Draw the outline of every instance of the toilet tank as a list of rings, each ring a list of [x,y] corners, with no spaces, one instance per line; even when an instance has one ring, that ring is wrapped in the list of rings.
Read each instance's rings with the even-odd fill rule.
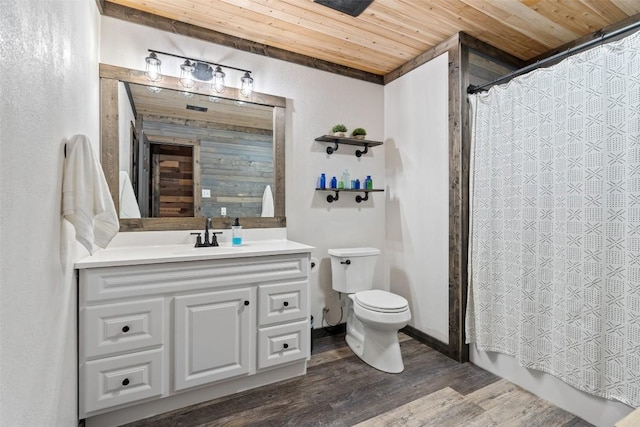
[[[365,247],[363,248],[351,248],[331,249],[327,250],[331,258],[332,282],[332,287],[335,291],[345,293],[354,293],[359,291],[372,289],[375,266],[377,259],[380,254],[380,250],[375,248]]]

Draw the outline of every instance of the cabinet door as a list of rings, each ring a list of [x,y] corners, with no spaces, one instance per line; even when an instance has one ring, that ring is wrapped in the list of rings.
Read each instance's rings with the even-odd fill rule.
[[[249,288],[229,290],[175,297],[175,318],[174,381],[175,391],[249,373],[250,367],[251,337],[255,342],[255,334],[250,334],[253,329],[250,323],[252,306],[256,305],[251,300],[251,293]]]

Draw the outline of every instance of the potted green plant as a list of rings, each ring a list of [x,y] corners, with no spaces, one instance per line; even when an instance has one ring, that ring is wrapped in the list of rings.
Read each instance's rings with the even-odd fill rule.
[[[357,128],[352,131],[351,136],[357,139],[365,139],[366,135],[366,130],[363,128]]]
[[[336,124],[332,129],[334,136],[344,137],[347,130],[346,126],[342,124]]]

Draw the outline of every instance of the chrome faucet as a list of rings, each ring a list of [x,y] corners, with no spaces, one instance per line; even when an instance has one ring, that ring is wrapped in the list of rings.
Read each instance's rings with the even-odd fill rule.
[[[212,218],[209,217],[205,219],[204,242],[202,242],[201,233],[197,232],[198,233],[191,233],[191,235],[197,235],[196,240],[195,247],[209,247],[213,246],[215,247],[219,246],[217,239],[217,234],[222,234],[222,232],[212,232],[210,240],[210,234],[209,232],[212,227]]]

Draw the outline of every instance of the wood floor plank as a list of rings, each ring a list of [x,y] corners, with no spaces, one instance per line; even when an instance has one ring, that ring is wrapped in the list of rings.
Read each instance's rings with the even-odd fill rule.
[[[487,411],[487,417],[500,425],[527,426],[562,426],[574,419],[573,415],[526,391],[507,380],[502,379],[466,396],[467,399]]]
[[[334,362],[342,359],[346,357],[353,356],[353,354],[350,348],[345,346],[345,347],[329,350],[314,355],[308,363],[307,366],[309,368],[317,366],[325,363]]]
[[[392,410],[365,421],[356,426],[361,427],[383,427],[404,426],[409,427],[454,425],[465,425],[485,411],[481,408],[468,401],[460,394],[448,387],[445,388]]]
[[[379,371],[364,363],[346,346],[343,335],[318,338],[314,342],[314,349],[306,375],[228,396],[129,424],[129,427],[202,427],[231,426],[323,426],[384,425],[471,426],[536,425],[534,420],[545,420],[560,426],[581,427],[589,425],[572,422],[584,422],[525,392],[517,387],[469,363],[461,364],[401,333],[400,338],[405,371],[399,374],[390,374]],[[508,411],[509,406],[525,409],[514,413]]]

